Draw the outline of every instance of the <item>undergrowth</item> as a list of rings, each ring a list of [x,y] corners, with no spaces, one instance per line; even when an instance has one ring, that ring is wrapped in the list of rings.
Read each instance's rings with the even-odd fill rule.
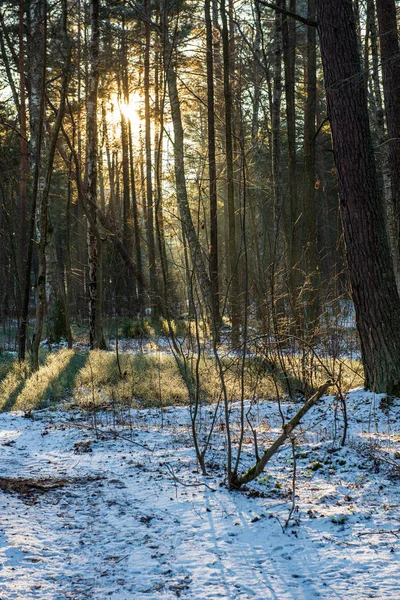
[[[20,363],[9,353],[0,353],[0,411],[40,409],[65,399],[72,399],[74,403],[86,407],[96,405],[109,405],[116,402],[139,408],[184,404],[188,403],[188,393],[173,356],[160,352],[149,354],[121,354],[119,368],[115,353],[100,351],[84,352],[63,349],[50,353],[42,353],[42,361],[39,370],[33,373],[28,362]],[[273,398],[287,393],[287,375],[300,386],[298,360],[292,357],[288,363],[285,375],[270,361],[261,361],[257,358],[246,358],[244,372],[244,398]],[[213,357],[207,356],[201,359],[199,365],[200,396],[203,401],[212,403],[218,400],[221,392],[221,383]],[[241,397],[241,360],[224,357],[222,362],[225,373],[225,381],[229,398],[234,401]],[[357,360],[341,364],[341,386],[343,391],[362,385],[361,368]],[[313,374],[313,385],[317,386],[327,379],[323,363],[316,365]],[[191,365],[194,370],[195,356]]]

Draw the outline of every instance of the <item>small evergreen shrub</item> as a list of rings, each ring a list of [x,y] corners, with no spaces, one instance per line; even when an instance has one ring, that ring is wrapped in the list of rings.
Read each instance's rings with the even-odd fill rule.
[[[135,319],[125,319],[122,326],[122,333],[123,337],[128,338],[139,338],[147,336],[150,334],[150,328],[149,324],[146,320],[141,318]]]

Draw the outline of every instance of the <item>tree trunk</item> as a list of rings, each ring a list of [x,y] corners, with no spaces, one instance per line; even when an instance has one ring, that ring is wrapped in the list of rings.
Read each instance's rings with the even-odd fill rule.
[[[304,117],[304,161],[303,184],[303,213],[305,224],[305,258],[306,292],[304,311],[306,327],[310,334],[316,330],[319,308],[319,272],[316,225],[316,217],[317,207],[315,202],[316,160],[315,137],[316,105],[316,30],[312,27],[307,27],[307,53],[306,76],[307,96]],[[308,0],[308,8],[307,19],[315,22],[315,0]]]
[[[214,328],[216,336],[219,340],[220,315],[219,300],[219,277],[218,254],[218,230],[217,207],[217,182],[215,140],[215,121],[214,98],[214,73],[213,44],[212,23],[210,5],[210,0],[205,0],[206,43],[207,83],[207,103],[208,125],[208,157],[209,179],[210,227],[210,277],[212,289],[213,305],[212,304]]]
[[[231,79],[231,48],[225,4],[225,0],[221,0],[222,43],[223,47],[223,68],[225,111],[225,145],[226,157],[227,191],[228,235],[228,257],[230,285],[228,294],[231,313],[232,336],[231,341],[233,347],[238,346],[240,335],[240,306],[239,299],[240,297],[238,263],[238,256],[236,244],[236,227],[235,194],[233,162],[233,123],[232,119],[233,115]]]
[[[138,300],[138,309],[140,314],[142,315],[145,307],[144,304],[145,292],[143,282],[144,281],[142,264],[141,243],[138,206],[136,189],[134,163],[133,160],[133,148],[131,123],[129,123],[129,145],[131,193],[132,207],[134,234],[134,240],[136,263],[137,294]]]
[[[32,365],[35,370],[39,368],[39,349],[42,335],[46,309],[47,265],[47,246],[48,242],[49,208],[49,198],[54,159],[57,147],[58,138],[64,116],[69,79],[71,50],[67,30],[67,0],[62,0],[62,33],[65,53],[66,57],[60,91],[60,101],[55,122],[52,129],[46,159],[45,169],[43,173],[43,187],[42,187],[37,208],[38,218],[38,241],[37,245],[38,267],[38,275],[36,295],[36,315],[34,333],[32,343]]]
[[[298,266],[300,259],[300,250],[298,242],[299,230],[299,217],[297,191],[296,146],[296,123],[295,90],[296,26],[295,20],[283,15],[282,25],[283,55],[285,77],[284,81],[286,104],[287,138],[288,156],[288,176],[289,210],[285,212],[285,225],[287,244],[287,263],[290,300],[294,317],[298,328],[300,327],[300,314],[298,308],[298,289],[299,285]],[[290,0],[290,12],[296,13],[296,0]],[[282,4],[286,9],[286,1]]]
[[[177,77],[174,66],[173,47],[168,35],[166,24],[166,13],[162,17],[163,22],[164,60],[164,65],[167,81],[174,135],[174,161],[176,192],[183,232],[188,244],[191,260],[206,304],[208,315],[212,315],[212,287],[204,262],[203,253],[193,222],[189,204],[186,184],[184,150],[184,136],[181,112],[177,84]],[[163,3],[164,11],[166,3]]]
[[[29,314],[29,305],[31,285],[31,273],[37,208],[40,203],[39,196],[41,192],[39,183],[44,127],[44,115],[46,75],[46,24],[44,12],[45,4],[40,0],[35,0],[30,3],[30,37],[31,41],[30,48],[31,53],[30,62],[30,93],[29,97],[30,115],[30,152],[32,163],[33,180],[27,256],[25,266],[22,313],[19,335],[19,361],[25,360],[27,330]]]
[[[123,192],[122,215],[122,242],[129,252],[133,252],[133,218],[131,202],[130,183],[130,151],[129,128],[130,122],[128,117],[121,112],[121,139],[122,161],[122,178]],[[121,58],[120,79],[122,83],[122,100],[128,107],[130,98],[129,90],[128,69],[128,62],[125,23],[123,23],[121,46]],[[127,268],[122,281],[122,292],[126,300],[126,308],[131,315],[137,313],[137,296],[131,270]]]
[[[328,110],[332,132],[334,155],[338,173],[340,203],[352,292],[364,366],[366,387],[379,392],[396,393],[400,392],[400,305],[385,226],[381,194],[378,183],[373,147],[369,123],[366,93],[358,49],[355,18],[351,0],[337,0],[333,3],[317,0],[316,5]]]
[[[145,145],[146,167],[146,213],[145,217],[147,238],[148,261],[149,267],[151,305],[153,318],[159,317],[159,296],[157,282],[155,258],[154,216],[153,199],[152,166],[151,143],[151,126],[150,103],[150,26],[147,20],[145,22],[145,41],[144,64],[144,89],[145,111]],[[144,5],[147,19],[150,19],[150,4],[149,0],[145,0]]]
[[[163,74],[162,69],[162,54],[158,46],[155,54],[155,58],[154,81],[155,79],[154,94],[155,99],[154,106],[154,117],[155,121],[154,142],[155,187],[155,216],[156,234],[157,242],[156,247],[158,251],[159,263],[160,283],[162,280],[164,291],[161,306],[166,307],[176,306],[177,299],[170,276],[170,268],[168,263],[165,236],[165,229],[163,207],[163,194],[162,177],[163,167],[162,163],[163,159],[164,106],[165,100],[165,91]]]
[[[100,306],[99,301],[99,256],[97,222],[97,170],[98,152],[97,129],[97,113],[99,70],[99,41],[100,37],[99,22],[99,0],[91,0],[90,9],[91,37],[89,51],[90,70],[88,79],[87,112],[86,130],[87,140],[87,166],[86,171],[87,187],[86,192],[88,209],[90,213],[87,228],[87,239],[89,274],[88,288],[89,292],[89,344],[92,349],[105,346],[102,330],[102,317],[98,310]]]
[[[388,213],[393,215],[389,222],[389,231],[392,231],[392,252],[398,289],[400,290],[400,159],[400,52],[397,25],[395,0],[376,0],[376,4],[378,20],[383,84],[386,118],[388,135],[389,159],[389,164],[391,179],[391,196],[392,208]]]
[[[72,270],[71,265],[71,209],[72,187],[72,156],[70,156],[68,176],[68,186],[66,212],[66,250],[65,273],[64,283],[65,297],[65,320],[67,335],[68,348],[72,349],[73,342],[71,326],[71,301],[72,297],[71,290],[71,274]]]
[[[27,239],[27,181],[28,159],[27,130],[26,103],[25,68],[24,53],[24,0],[19,0],[19,60],[18,64],[19,68],[20,96],[19,123],[20,121],[20,175],[19,190],[20,210],[19,215],[20,221],[19,244],[19,282],[23,281],[23,269],[26,259]]]
[[[46,307],[47,261],[48,228],[49,216],[48,218],[50,188],[53,170],[53,166],[57,145],[58,138],[64,116],[68,85],[69,81],[70,59],[70,46],[67,31],[67,7],[66,0],[63,0],[62,4],[63,14],[62,33],[64,41],[64,46],[67,56],[62,79],[60,94],[60,101],[55,122],[52,130],[48,149],[46,159],[45,169],[41,178],[43,182],[40,192],[37,209],[38,233],[37,253],[38,257],[38,275],[36,295],[36,315],[34,333],[32,343],[32,364],[35,371],[39,366],[39,349],[42,336]]]
[[[281,137],[280,133],[281,119],[282,79],[282,15],[276,10],[274,21],[274,49],[273,72],[273,94],[271,112],[272,144],[272,169],[274,196],[274,222],[276,239],[275,246],[279,249],[281,236],[280,232],[282,228],[282,208],[281,177]]]
[[[383,185],[383,196],[385,208],[387,228],[390,247],[398,290],[400,287],[400,259],[398,243],[398,225],[395,216],[394,206],[392,198],[391,179],[389,159],[389,148],[386,142],[385,117],[381,87],[381,79],[380,58],[378,50],[378,36],[375,9],[375,0],[368,0],[367,5],[367,18],[366,29],[369,34],[372,69],[369,64],[367,51],[366,53],[366,72],[371,73],[372,85],[372,101],[370,101],[370,112],[378,141],[378,150],[375,155],[379,158],[378,163]]]

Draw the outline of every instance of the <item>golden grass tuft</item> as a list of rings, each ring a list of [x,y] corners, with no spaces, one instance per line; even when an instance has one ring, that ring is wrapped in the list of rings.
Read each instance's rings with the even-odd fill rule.
[[[66,396],[72,391],[77,370],[81,367],[85,359],[83,355],[67,349],[62,349],[56,352],[48,354],[44,362],[36,372],[32,372],[27,361],[21,364],[15,359],[7,374],[0,383],[0,410],[29,410],[41,408]]]
[[[121,375],[115,353],[96,350],[84,353],[66,349],[62,349],[48,355],[36,373],[31,372],[28,363],[19,364],[17,360],[0,360],[0,411],[37,409],[67,398],[84,407],[105,406],[114,402],[135,407],[150,407],[187,404],[189,400],[188,391],[173,356],[164,353],[142,354],[121,354],[120,359]],[[282,367],[277,361],[260,362],[256,359],[250,358],[245,360],[244,398],[275,398],[278,392],[283,395],[288,391]],[[202,356],[199,366],[199,390],[201,401],[216,402],[220,396],[222,387],[214,357]],[[228,358],[222,360],[228,397],[233,401],[241,398],[241,361]],[[324,365],[337,379],[340,363],[327,359],[321,364],[316,361],[309,372],[307,386],[314,389],[329,378]],[[342,391],[361,386],[363,382],[362,367],[358,361],[346,361],[341,368]],[[286,358],[285,365],[293,391],[299,391],[304,384],[304,366],[298,356]],[[193,374],[195,370],[196,357],[187,362]]]

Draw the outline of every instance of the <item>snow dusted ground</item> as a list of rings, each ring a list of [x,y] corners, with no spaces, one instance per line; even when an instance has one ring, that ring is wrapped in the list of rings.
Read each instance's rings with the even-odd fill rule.
[[[303,418],[302,430],[297,432],[297,464],[296,509],[288,527],[284,528],[291,506],[292,460],[290,443],[274,457],[259,482],[243,492],[228,492],[224,484],[224,471],[218,467],[224,454],[225,434],[220,418],[208,457],[210,477],[202,477],[196,465],[190,438],[188,409],[132,411],[128,428],[118,422],[122,415],[97,415],[97,424],[103,433],[98,438],[90,428],[94,422],[76,409],[37,411],[31,419],[17,413],[0,414],[0,477],[57,478],[70,482],[64,488],[22,495],[0,491],[0,600],[127,599],[139,600],[164,598],[286,600],[400,598],[399,559],[400,516],[398,509],[400,466],[399,399],[389,406],[378,396],[355,390],[347,400],[349,419],[349,444],[340,448],[341,416],[332,397],[325,398]],[[280,433],[280,420],[276,403],[264,401],[252,407],[252,419],[259,432],[260,443],[272,440]],[[106,432],[115,427],[126,437],[132,429],[131,441],[113,437]],[[300,405],[286,404],[282,407],[288,417],[298,410]],[[245,464],[253,460],[251,444],[245,447]]]

